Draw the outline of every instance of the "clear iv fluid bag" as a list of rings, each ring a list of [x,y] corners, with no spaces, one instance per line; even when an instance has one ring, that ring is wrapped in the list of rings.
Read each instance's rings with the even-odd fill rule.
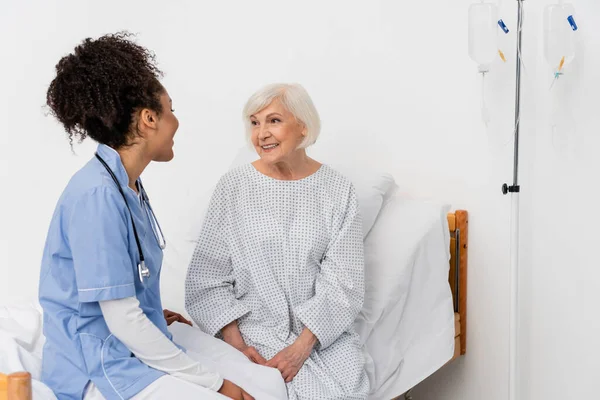
[[[564,56],[566,64],[570,63],[575,57],[575,34],[569,22],[569,17],[574,15],[574,8],[572,4],[554,4],[546,7],[544,11],[544,56],[548,64],[557,70]]]
[[[495,4],[484,2],[472,4],[469,9],[469,54],[472,59],[481,66],[489,66],[498,55],[498,29],[497,25],[498,19],[498,9]]]

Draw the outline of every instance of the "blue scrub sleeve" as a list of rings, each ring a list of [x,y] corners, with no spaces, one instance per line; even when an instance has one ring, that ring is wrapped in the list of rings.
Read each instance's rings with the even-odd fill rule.
[[[129,252],[128,227],[130,223],[130,217],[123,198],[116,189],[105,187],[96,187],[80,197],[74,205],[67,232],[69,245],[71,249],[76,278],[76,283],[80,302],[94,302],[118,299],[135,296],[133,261]]]

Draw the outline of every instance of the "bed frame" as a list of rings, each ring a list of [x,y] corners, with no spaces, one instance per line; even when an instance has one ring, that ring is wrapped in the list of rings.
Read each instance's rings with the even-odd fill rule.
[[[451,237],[450,242],[450,263],[449,282],[452,293],[454,303],[455,321],[455,350],[454,355],[450,362],[461,356],[466,354],[467,344],[467,287],[468,253],[468,212],[464,210],[458,210],[447,215],[449,229]]]

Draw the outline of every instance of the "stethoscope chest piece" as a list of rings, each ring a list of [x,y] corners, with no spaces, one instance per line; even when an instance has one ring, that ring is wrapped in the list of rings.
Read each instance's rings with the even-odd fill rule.
[[[144,278],[149,278],[150,276],[150,271],[147,267],[145,263],[145,261],[141,261],[138,265],[138,269],[140,281],[143,283],[144,283]]]

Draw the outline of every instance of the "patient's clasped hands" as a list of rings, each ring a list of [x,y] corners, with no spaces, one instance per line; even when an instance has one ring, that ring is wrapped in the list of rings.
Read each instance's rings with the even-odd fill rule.
[[[223,340],[240,351],[254,363],[265,366],[278,369],[287,384],[292,381],[311,354],[317,342],[316,336],[306,327],[298,338],[289,346],[285,348],[275,355],[272,359],[267,361],[254,347],[246,345],[237,325],[237,321],[233,321],[222,329]]]

